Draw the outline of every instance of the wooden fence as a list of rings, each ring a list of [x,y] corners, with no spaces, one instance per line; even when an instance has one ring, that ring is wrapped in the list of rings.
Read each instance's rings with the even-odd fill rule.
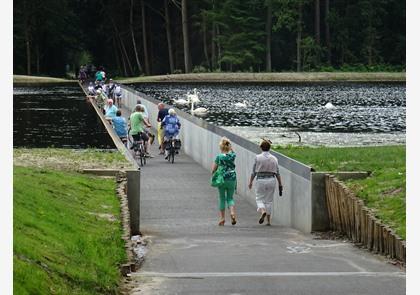
[[[365,206],[363,202],[340,181],[335,176],[327,174],[325,178],[325,184],[327,205],[330,223],[330,228],[335,231],[345,233],[354,243],[366,248],[372,252],[384,255],[390,258],[399,260],[405,263],[406,259],[406,242],[399,237],[388,227],[375,218],[373,212]]]

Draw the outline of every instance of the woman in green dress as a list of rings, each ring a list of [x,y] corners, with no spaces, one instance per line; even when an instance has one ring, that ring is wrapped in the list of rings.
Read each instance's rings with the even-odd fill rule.
[[[224,180],[224,183],[218,187],[219,195],[219,205],[220,215],[219,226],[223,226],[225,222],[225,213],[226,203],[230,210],[231,222],[233,226],[237,223],[235,211],[235,202],[233,198],[233,195],[236,188],[236,180],[235,163],[234,163],[236,156],[235,152],[232,149],[231,143],[229,139],[225,137],[220,140],[219,146],[221,153],[217,155],[212,167],[212,173],[213,175],[220,166]]]

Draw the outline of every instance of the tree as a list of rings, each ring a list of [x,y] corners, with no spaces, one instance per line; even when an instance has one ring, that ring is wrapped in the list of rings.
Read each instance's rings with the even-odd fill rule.
[[[266,18],[266,70],[267,72],[271,72],[272,68],[271,61],[271,44],[272,24],[272,1],[270,0],[266,0],[267,13]]]
[[[192,68],[189,42],[189,38],[188,17],[188,12],[187,7],[188,3],[187,0],[182,0],[182,14],[182,25],[183,39],[184,55],[185,73],[190,73]]]

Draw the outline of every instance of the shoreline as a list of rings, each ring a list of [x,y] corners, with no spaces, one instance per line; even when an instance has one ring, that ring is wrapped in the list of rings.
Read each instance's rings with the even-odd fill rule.
[[[313,72],[299,73],[291,72],[289,73],[283,72],[281,73],[199,73],[168,75],[146,76],[128,78],[116,79],[119,82],[124,84],[137,83],[225,83],[325,83],[348,82],[355,83],[360,82],[405,83],[406,79],[406,73],[398,72],[385,72],[365,73],[343,72]]]
[[[61,78],[49,77],[34,76],[18,75],[13,75],[13,86],[24,86],[45,85],[66,85],[73,84],[77,85],[78,81],[76,80],[69,80]]]
[[[240,83],[270,84],[283,83],[338,83],[342,82],[357,83],[365,83],[369,82],[382,83],[405,83],[406,79],[406,72],[368,72],[364,73],[360,72],[306,72],[302,73],[292,72],[266,73],[233,73],[225,72],[223,73],[198,73],[182,74],[164,75],[146,76],[123,78],[115,78],[113,79],[123,84],[140,83]],[[13,86],[20,86],[47,85],[60,85],[77,84],[78,80],[70,80],[61,78],[19,75],[13,75]]]

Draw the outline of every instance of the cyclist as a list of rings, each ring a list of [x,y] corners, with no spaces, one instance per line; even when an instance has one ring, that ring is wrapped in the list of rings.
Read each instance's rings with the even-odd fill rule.
[[[168,115],[164,117],[164,118],[161,123],[162,128],[164,128],[164,145],[172,138],[178,140],[179,140],[179,131],[181,127],[181,124],[178,118],[174,109],[170,108],[168,111]],[[165,159],[168,159],[169,153],[169,152],[166,148],[165,151]]]
[[[142,114],[143,111],[144,113],[144,109],[141,105],[137,105],[134,112],[130,115],[130,130],[129,134],[132,136],[134,141],[138,141],[141,139],[144,141],[145,145],[145,152],[146,156],[150,156],[149,151],[148,153],[149,148],[147,143],[149,138],[145,131],[144,130],[144,126],[148,127],[152,127],[151,126],[144,118]]]
[[[133,110],[134,112],[134,110],[137,106],[141,106],[144,110],[142,113],[143,116],[146,121],[150,124],[149,118],[149,114],[145,105],[141,104],[141,100],[139,99],[137,99],[137,103]],[[151,133],[149,128],[145,130],[149,138],[149,142],[147,142],[151,145],[153,144],[155,137],[155,135]]]

